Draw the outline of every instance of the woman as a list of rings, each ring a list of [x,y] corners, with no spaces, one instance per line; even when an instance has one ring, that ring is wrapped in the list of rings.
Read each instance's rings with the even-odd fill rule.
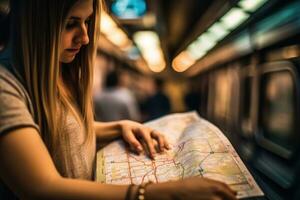
[[[155,150],[152,138],[158,142],[161,152],[169,146],[161,134],[136,122],[124,121],[106,123],[94,122],[93,117],[91,98],[92,68],[92,59],[95,51],[99,21],[99,0],[11,0],[10,21],[10,38],[5,50],[1,53],[0,82],[0,184],[0,199],[11,199],[15,198],[28,199],[131,199],[141,198],[156,199],[235,199],[234,193],[227,185],[211,180],[200,178],[192,178],[181,181],[136,186],[100,184],[92,181],[94,169],[96,139],[102,142],[108,142],[118,137],[122,137],[132,148],[139,152],[144,151],[138,139],[145,141],[149,150],[149,156],[154,158]]]

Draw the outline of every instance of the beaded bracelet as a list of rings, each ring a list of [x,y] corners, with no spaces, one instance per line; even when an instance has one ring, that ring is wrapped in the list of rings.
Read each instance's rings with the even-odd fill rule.
[[[153,183],[152,181],[148,181],[150,182],[140,184],[138,187],[138,188],[137,192],[136,197],[135,199],[138,200],[145,200],[145,191],[147,186]]]

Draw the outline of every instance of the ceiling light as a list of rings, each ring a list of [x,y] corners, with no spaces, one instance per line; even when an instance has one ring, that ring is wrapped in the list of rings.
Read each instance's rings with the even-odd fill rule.
[[[196,60],[192,58],[192,56],[186,51],[181,52],[173,61],[172,64],[173,69],[178,72],[182,72],[186,70],[195,63]]]
[[[156,48],[159,44],[160,43],[159,40],[158,36],[155,32],[151,31],[138,31],[140,32],[136,32],[133,37],[134,41],[138,44],[139,48],[142,49]]]
[[[117,26],[116,24],[112,19],[106,12],[102,11],[101,16],[101,23],[100,28],[101,32],[105,34],[109,34],[114,30],[118,27]]]
[[[133,35],[133,39],[137,45],[140,50],[143,57],[146,61],[150,69],[154,72],[160,72],[165,68],[166,64],[165,62],[163,53],[160,45],[160,41],[158,36],[156,32],[150,31],[141,31],[137,32]]]
[[[215,40],[218,41],[222,40],[225,36],[229,34],[229,31],[219,22],[217,22],[213,24],[208,30],[208,32],[213,34],[215,36]]]
[[[259,8],[266,2],[268,1],[266,0],[243,0],[238,3],[238,5],[243,9],[246,11],[250,12],[254,12]]]
[[[186,51],[188,52],[193,59],[197,60],[204,56],[206,53],[206,51],[201,50],[201,46],[200,48],[199,45],[194,42],[195,43],[193,43],[190,45],[188,47]]]
[[[234,29],[246,20],[250,15],[242,10],[243,9],[237,8],[233,8],[227,12],[220,20],[221,22],[227,29],[232,30]]]

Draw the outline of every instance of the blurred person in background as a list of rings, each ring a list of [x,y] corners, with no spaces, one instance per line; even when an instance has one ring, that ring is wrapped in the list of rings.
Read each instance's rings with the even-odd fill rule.
[[[113,185],[94,182],[96,140],[109,142],[117,138],[123,139],[138,152],[144,151],[140,141],[145,141],[150,157],[154,158],[156,152],[154,141],[158,144],[160,152],[168,148],[168,144],[161,133],[136,122],[126,120],[103,123],[94,121],[92,103],[92,61],[96,47],[99,28],[100,1],[93,0],[10,0],[10,28],[0,24],[1,32],[10,30],[9,41],[1,55],[0,66],[0,156],[1,160],[0,171],[0,199],[95,199],[131,200],[137,199],[139,194],[146,199],[231,199],[235,199],[235,193],[226,185],[220,182],[198,177],[189,178],[183,180],[144,185]],[[141,188],[145,191],[142,195]]]
[[[142,104],[141,107],[144,113],[145,118],[144,120],[146,121],[154,119],[165,115],[170,113],[171,112],[171,108],[170,101],[168,97],[164,92],[163,90],[164,86],[164,82],[162,79],[156,78],[153,83],[154,83],[153,93],[147,98],[145,100]]]
[[[94,98],[95,118],[96,120],[108,122],[109,121],[114,121],[127,119],[129,120],[140,121],[140,112],[134,94],[129,90],[128,86],[129,76],[123,72],[113,71],[107,74],[106,79],[105,87],[103,91],[98,95]]]
[[[184,99],[185,104],[188,111],[192,111],[194,110],[199,112],[200,107],[201,103],[200,101],[201,101],[200,87],[195,83],[191,81],[190,80],[189,85],[188,92],[185,94]]]

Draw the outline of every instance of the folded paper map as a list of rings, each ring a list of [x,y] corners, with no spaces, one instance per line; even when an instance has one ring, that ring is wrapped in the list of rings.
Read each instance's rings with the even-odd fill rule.
[[[238,192],[238,198],[252,197],[264,195],[228,140],[220,130],[215,126],[201,117],[195,112],[172,114],[144,124],[159,131],[164,134],[171,145],[171,149],[166,152],[156,155],[154,160],[150,159],[147,155],[138,155],[131,152],[121,140],[113,142],[97,153],[97,182],[113,184],[139,184],[150,181],[159,182],[182,179],[193,176],[199,176],[221,181],[227,183],[230,187]]]

